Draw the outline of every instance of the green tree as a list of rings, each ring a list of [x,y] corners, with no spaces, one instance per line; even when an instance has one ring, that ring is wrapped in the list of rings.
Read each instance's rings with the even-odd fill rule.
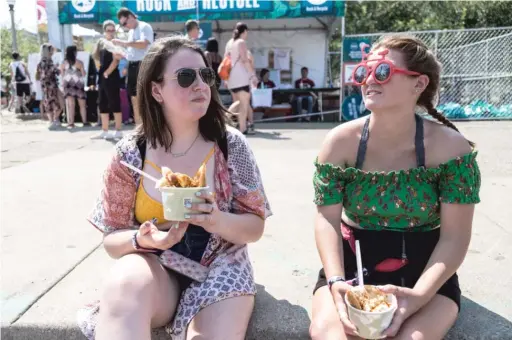
[[[512,5],[510,1],[357,1],[348,1],[346,15],[346,34],[374,33],[383,32],[400,32],[414,30],[433,30],[512,26]]]
[[[462,29],[500,27],[512,27],[512,1],[385,1],[347,1],[346,8],[346,34],[380,33],[391,32],[401,32],[431,30]],[[338,29],[332,37],[330,44],[330,51],[339,51],[341,46],[341,33]],[[331,58],[331,72],[335,78],[339,73],[341,58],[336,57]],[[464,44],[472,42],[476,35],[460,35],[457,43]],[[441,36],[438,44],[444,43]]]
[[[0,28],[0,49],[1,71],[9,80],[10,74],[9,65],[12,61],[12,39],[11,30],[6,28]],[[38,53],[40,48],[38,41],[37,35],[28,32],[23,30],[17,30],[17,37],[18,53],[20,53],[22,60],[26,62],[28,61],[28,55],[32,53]]]

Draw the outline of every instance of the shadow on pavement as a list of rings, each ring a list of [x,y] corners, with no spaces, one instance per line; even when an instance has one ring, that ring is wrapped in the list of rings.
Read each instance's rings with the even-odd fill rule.
[[[292,139],[289,137],[285,137],[279,132],[266,132],[261,130],[257,130],[256,129],[255,134],[245,136],[249,139],[254,138],[259,138],[275,140],[288,140]]]
[[[262,129],[263,130],[306,130],[327,129],[331,129],[341,124],[337,122],[275,122],[270,122],[261,123],[256,123],[256,128],[260,133]]]
[[[461,300],[461,311],[456,323],[445,338],[445,340],[512,340],[512,322],[482,306],[468,298],[463,296]]]
[[[309,339],[309,331],[310,319],[306,309],[301,306],[292,304],[286,300],[278,300],[266,291],[264,286],[257,284],[257,293],[255,306],[246,339],[249,340],[258,340],[263,339],[267,340],[282,339],[292,339],[296,340]]]

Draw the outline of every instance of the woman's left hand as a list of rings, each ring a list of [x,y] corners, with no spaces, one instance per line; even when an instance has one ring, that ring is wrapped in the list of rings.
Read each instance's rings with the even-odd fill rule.
[[[397,299],[397,308],[390,326],[382,334],[392,337],[396,336],[404,322],[412,315],[416,313],[419,309],[423,307],[426,302],[423,296],[413,289],[391,285],[385,285],[378,288],[385,293],[394,294]]]
[[[185,214],[185,217],[189,223],[197,225],[203,227],[207,231],[211,233],[215,232],[217,227],[220,225],[220,220],[223,212],[219,210],[214,197],[213,193],[205,191],[198,192],[198,197],[206,200],[206,203],[185,203],[185,207],[190,209],[194,211],[200,212],[200,214]]]

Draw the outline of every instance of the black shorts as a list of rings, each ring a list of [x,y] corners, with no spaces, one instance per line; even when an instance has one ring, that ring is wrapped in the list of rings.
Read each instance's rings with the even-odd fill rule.
[[[230,92],[237,93],[241,91],[246,91],[244,92],[250,93],[250,86],[242,86],[244,87],[239,87],[231,89],[229,90],[232,91]]]
[[[183,238],[183,239],[172,247],[170,249],[196,262],[200,263],[210,238],[211,234],[199,226],[190,223]],[[194,280],[182,274],[167,268],[166,269],[175,276],[179,284],[181,291],[184,291]],[[164,251],[160,251],[155,254],[159,257]]]
[[[119,79],[103,79],[99,87],[99,107],[100,113],[117,113],[121,112],[120,91],[120,84]]]
[[[426,232],[408,232],[357,230],[352,228],[355,239],[359,240],[362,254],[363,266],[366,270],[365,279],[365,284],[380,285],[390,284],[401,286],[412,288],[420,277],[438,241],[440,233],[440,228]],[[402,240],[402,235],[405,236],[406,251],[409,263],[397,271],[391,272],[378,272],[371,268],[386,258],[401,258]],[[437,294],[445,296],[455,302],[460,310],[461,298],[461,292],[457,274],[453,274],[437,292]],[[356,258],[348,242],[343,239],[343,249],[346,277],[347,281],[353,279],[357,276]],[[321,269],[313,293],[318,289],[327,285],[324,269]]]
[[[130,97],[133,97],[137,95],[137,84],[138,74],[140,66],[141,61],[133,61],[128,63],[127,86],[127,91]]]
[[[17,83],[16,86],[16,94],[18,97],[22,97],[24,95],[29,97],[31,95],[30,90],[30,84],[26,83]]]

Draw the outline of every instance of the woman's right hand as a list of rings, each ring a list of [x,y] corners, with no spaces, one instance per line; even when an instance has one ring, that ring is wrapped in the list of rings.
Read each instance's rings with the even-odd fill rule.
[[[147,221],[141,225],[137,234],[137,241],[140,247],[148,249],[155,249],[166,250],[172,247],[182,239],[188,227],[189,223],[187,222],[174,222],[170,221],[159,225],[160,229],[170,229],[166,231],[159,230],[159,228],[150,221]]]
[[[351,289],[350,285],[344,282],[339,281],[334,283],[331,287],[331,293],[344,329],[345,334],[356,336],[358,336],[357,329],[355,325],[350,321],[347,313],[347,309],[344,298],[347,291]]]
[[[253,88],[257,88],[258,80],[259,79],[255,76],[251,76],[250,83],[251,81],[251,85]]]

